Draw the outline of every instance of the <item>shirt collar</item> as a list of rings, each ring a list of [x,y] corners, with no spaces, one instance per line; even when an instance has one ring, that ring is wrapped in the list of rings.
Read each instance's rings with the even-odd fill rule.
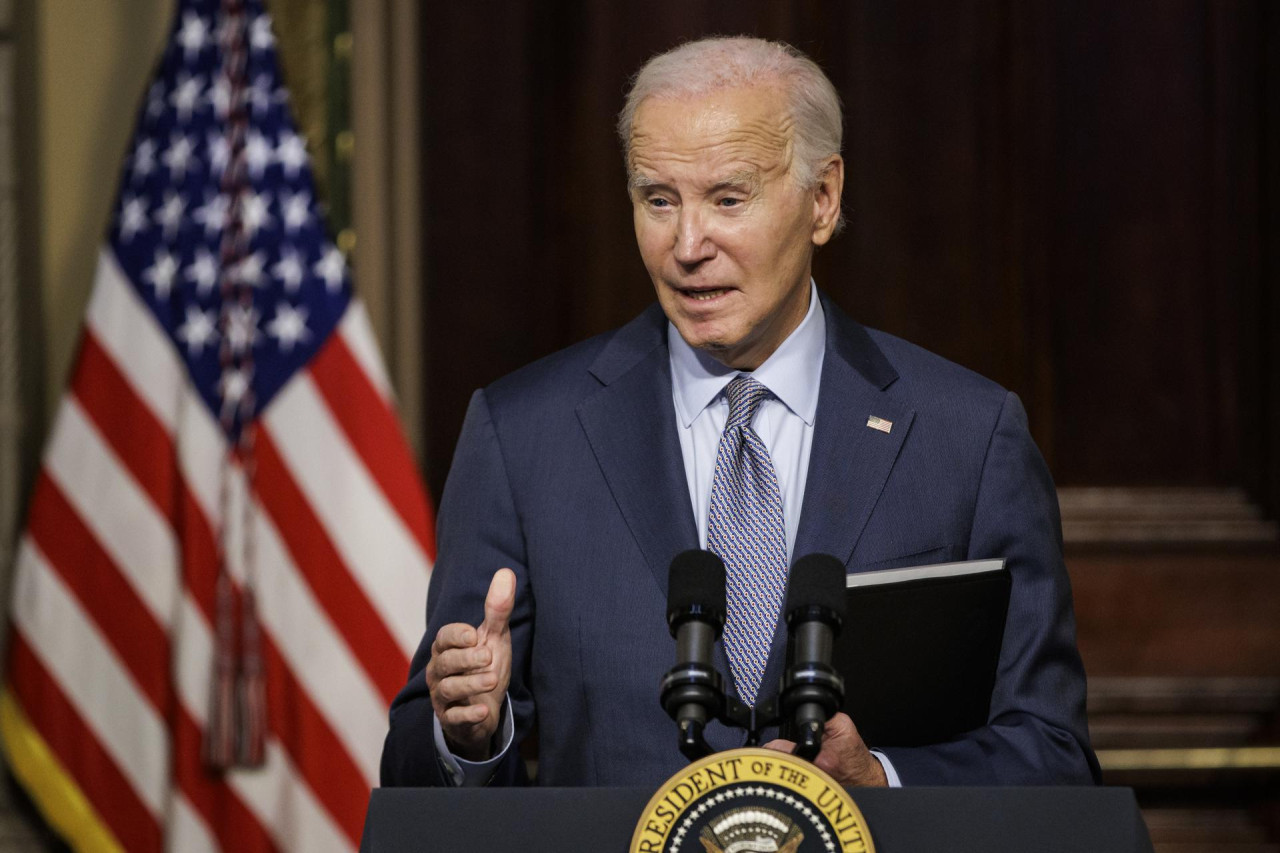
[[[802,322],[752,375],[807,425],[812,426],[816,411],[820,378],[825,350],[825,316],[814,284],[811,279],[809,308]],[[712,357],[689,346],[672,324],[668,322],[668,340],[676,413],[684,427],[688,428],[703,410],[712,403],[739,371],[724,365]]]

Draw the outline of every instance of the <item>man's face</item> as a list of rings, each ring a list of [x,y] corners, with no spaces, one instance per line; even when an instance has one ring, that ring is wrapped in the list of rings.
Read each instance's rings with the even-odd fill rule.
[[[698,98],[646,99],[637,110],[633,123],[630,159],[634,224],[640,251],[666,315],[687,342],[733,368],[758,368],[800,323],[807,310],[812,249],[831,238],[838,215],[844,165],[838,156],[831,157],[816,189],[800,189],[789,174],[792,129],[783,94],[772,85],[724,89]]]

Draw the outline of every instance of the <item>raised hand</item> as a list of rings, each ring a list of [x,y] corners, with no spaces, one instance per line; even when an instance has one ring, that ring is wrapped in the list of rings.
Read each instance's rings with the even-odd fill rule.
[[[501,709],[510,680],[512,651],[509,623],[515,600],[516,577],[512,569],[502,568],[495,573],[486,596],[484,621],[477,628],[462,622],[444,625],[438,632],[432,646],[432,655],[425,672],[434,711],[441,724],[446,740],[454,754],[466,760],[479,761],[491,757],[493,736],[499,722]]]

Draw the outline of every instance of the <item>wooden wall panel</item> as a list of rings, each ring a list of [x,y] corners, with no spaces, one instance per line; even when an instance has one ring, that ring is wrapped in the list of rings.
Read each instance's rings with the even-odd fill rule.
[[[637,5],[509,3],[506,13],[481,16],[458,4],[432,4],[423,20],[428,362],[426,392],[433,409],[426,464],[435,490],[442,482],[469,391],[541,355],[624,322],[653,298],[634,246],[613,120],[628,76],[650,53],[707,32],[749,32],[792,40],[823,62],[846,101],[849,229],[817,257],[819,284],[861,321],[906,337],[995,379],[1024,396],[1041,449],[1062,486],[1236,487],[1275,517],[1275,379],[1274,164],[1263,156],[1268,91],[1275,13],[1264,4],[1179,0],[1158,7],[1091,0],[1066,5],[982,0],[951,4],[781,3]]]
[[[818,254],[818,283],[858,320],[907,338],[999,381],[1024,397],[1035,435],[1060,486],[1083,655],[1096,688],[1091,708],[1111,781],[1138,785],[1163,839],[1188,851],[1231,842],[1253,851],[1280,833],[1280,735],[1280,219],[1280,4],[1257,0],[1139,2],[1011,0],[822,3],[815,0],[609,4],[580,0],[556,3],[426,4],[422,17],[426,395],[432,414],[425,443],[429,481],[439,495],[470,391],[540,356],[625,322],[653,299],[634,244],[614,121],[629,75],[652,53],[704,34],[745,32],[791,41],[826,68],[846,103],[847,231]]]

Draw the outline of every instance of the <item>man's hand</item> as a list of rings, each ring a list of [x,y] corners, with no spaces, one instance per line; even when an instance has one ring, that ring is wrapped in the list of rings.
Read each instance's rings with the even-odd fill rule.
[[[451,623],[440,628],[432,646],[432,655],[425,672],[433,708],[447,742],[455,755],[469,761],[481,761],[491,757],[491,740],[500,720],[500,712],[510,680],[512,652],[509,621],[514,606],[516,579],[512,569],[502,568],[495,573],[486,597],[484,622],[477,628],[464,623]]]
[[[851,719],[845,713],[838,713],[825,724],[822,748],[812,762],[843,786],[886,787],[888,783],[883,767],[864,743]],[[792,753],[796,745],[790,740],[776,739],[763,746],[773,750]]]

